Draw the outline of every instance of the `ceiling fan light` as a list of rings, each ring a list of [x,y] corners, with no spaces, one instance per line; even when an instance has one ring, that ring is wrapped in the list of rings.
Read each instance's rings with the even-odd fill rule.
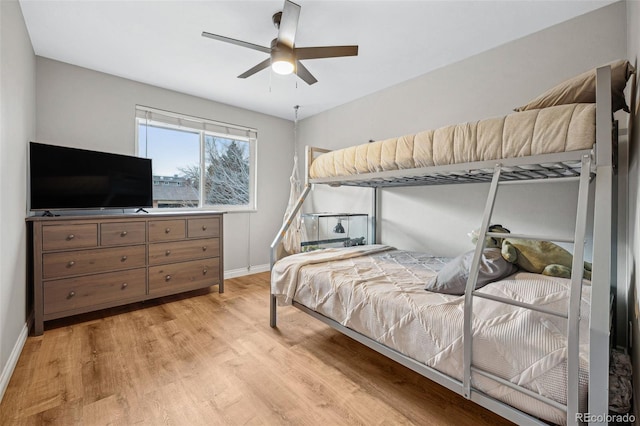
[[[277,74],[286,75],[293,73],[294,69],[294,65],[289,61],[285,60],[277,60],[279,61],[275,61],[271,64],[273,71],[277,73]]]
[[[271,64],[272,70],[278,74],[287,75],[293,73],[295,69],[293,53],[292,50],[285,47],[276,45],[271,54]]]

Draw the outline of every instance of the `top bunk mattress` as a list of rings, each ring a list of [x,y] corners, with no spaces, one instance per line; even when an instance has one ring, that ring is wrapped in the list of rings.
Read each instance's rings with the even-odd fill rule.
[[[333,151],[320,155],[311,164],[308,177],[315,179],[348,176],[370,173],[475,162],[591,149],[595,143],[595,104],[577,103],[513,113],[505,116],[449,126]]]

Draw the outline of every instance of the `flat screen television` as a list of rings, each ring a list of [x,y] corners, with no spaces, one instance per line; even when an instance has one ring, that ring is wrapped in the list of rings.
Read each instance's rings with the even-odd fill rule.
[[[31,142],[29,150],[30,202],[30,210],[35,211],[62,210],[143,208],[152,206],[152,173],[151,160],[137,157]]]

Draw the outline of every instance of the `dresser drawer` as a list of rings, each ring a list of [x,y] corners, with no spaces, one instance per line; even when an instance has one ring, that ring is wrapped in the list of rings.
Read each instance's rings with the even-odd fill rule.
[[[145,266],[146,254],[145,245],[107,248],[88,250],[78,250],[65,252],[51,253],[47,253],[43,255],[43,279],[59,278],[69,276],[132,268]]]
[[[146,240],[146,231],[145,222],[142,221],[138,222],[103,223],[100,227],[100,242],[101,246],[121,245],[130,244],[144,244]]]
[[[185,226],[185,219],[176,219],[174,220],[155,220],[149,221],[149,241],[153,242],[158,241],[165,241],[183,239],[186,237]]]
[[[220,221],[219,217],[210,217],[206,218],[195,218],[187,220],[187,236],[190,238],[196,238],[219,237],[220,233]]]
[[[143,298],[145,294],[146,272],[145,268],[101,274],[101,275],[80,277],[49,281],[44,284],[44,314],[47,315],[90,307],[104,306],[119,301]]]
[[[154,265],[173,262],[177,262],[201,258],[218,257],[220,254],[220,245],[218,237],[209,239],[189,240],[184,241],[164,243],[158,243],[150,244],[149,249],[149,264]]]
[[[169,294],[211,286],[220,283],[219,258],[207,259],[149,267],[149,294],[155,296]]]
[[[59,250],[81,248],[96,247],[98,242],[98,227],[97,223],[92,223],[88,224],[60,225],[44,225],[42,228],[42,240],[43,250]]]

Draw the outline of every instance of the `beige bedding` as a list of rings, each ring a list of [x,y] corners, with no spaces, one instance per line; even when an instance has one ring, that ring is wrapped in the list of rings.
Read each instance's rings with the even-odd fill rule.
[[[417,361],[425,364],[449,376],[462,380],[463,366],[463,319],[464,297],[429,292],[424,290],[425,282],[442,268],[447,260],[418,253],[395,250],[380,245],[360,250],[361,256],[349,249],[335,249],[327,253],[305,253],[291,256],[275,264],[272,273],[272,291],[282,303],[291,303],[291,299]],[[474,298],[474,317],[473,357],[475,365],[561,403],[566,403],[566,320],[479,298]],[[559,311],[566,311],[570,293],[570,280],[520,272],[482,288],[480,292],[510,298]],[[566,420],[563,412],[495,382],[473,374],[473,386],[497,399],[549,422],[564,424]],[[581,305],[580,340],[580,404],[583,411],[586,404],[588,369],[590,286],[584,285]]]
[[[319,178],[354,175],[373,172],[388,171],[519,157],[561,152],[591,149],[595,142],[595,104],[571,104],[513,113],[506,116],[455,125],[342,149],[319,155],[310,166],[310,178]]]

